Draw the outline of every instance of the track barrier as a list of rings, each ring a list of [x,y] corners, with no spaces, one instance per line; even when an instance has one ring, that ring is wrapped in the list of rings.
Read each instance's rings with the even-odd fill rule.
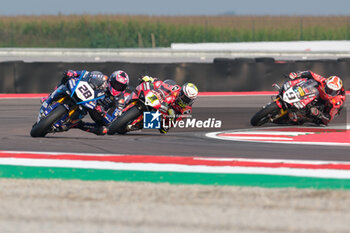
[[[278,61],[273,58],[265,57],[260,58],[238,58],[234,59],[222,58],[215,58],[213,63],[135,63],[117,62],[75,63],[53,62],[26,62],[20,61],[0,62],[0,93],[49,93],[59,82],[64,71],[69,69],[78,70],[86,69],[90,71],[97,70],[102,72],[107,75],[111,74],[115,70],[121,69],[127,72],[131,79],[131,86],[137,86],[140,75],[148,75],[162,79],[173,79],[180,84],[191,82],[195,83],[202,92],[273,91],[272,83],[281,83],[285,81],[283,74],[287,74],[293,71],[311,70],[326,77],[333,75],[339,76],[343,79],[346,90],[350,90],[350,59],[326,60]]]

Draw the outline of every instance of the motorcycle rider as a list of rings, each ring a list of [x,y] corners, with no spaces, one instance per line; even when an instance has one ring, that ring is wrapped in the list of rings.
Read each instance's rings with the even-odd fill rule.
[[[155,78],[148,76],[142,76],[142,82],[149,82],[153,83],[154,87],[162,93],[169,104],[164,101],[160,110],[166,117],[166,121],[178,121],[182,119],[191,115],[192,111],[192,105],[197,97],[198,93],[198,88],[192,83],[186,83],[181,87],[172,80],[168,80],[162,81],[157,78]],[[169,124],[165,125],[162,125],[159,130],[162,134],[166,134],[170,130]]]
[[[106,80],[105,91],[105,98],[97,100],[97,104],[95,108],[89,111],[89,115],[94,121],[93,123],[85,122],[81,120],[75,125],[71,128],[76,128],[80,129],[84,131],[93,133],[97,135],[105,135],[107,132],[107,125],[113,121],[116,117],[120,115],[121,111],[125,105],[125,99],[126,95],[125,91],[129,84],[129,77],[127,73],[121,70],[117,70],[112,73],[109,78],[98,71],[91,72],[91,76],[102,77]],[[79,77],[83,71],[77,71],[69,70],[64,72],[61,84],[66,83],[69,79]]]
[[[319,96],[325,107],[321,110],[315,106],[310,107],[310,115],[314,118],[314,123],[328,125],[329,122],[334,119],[335,116],[340,113],[346,99],[345,90],[341,79],[337,76],[331,76],[327,78],[323,77],[322,76],[311,71],[299,71],[295,72],[291,72],[288,77],[293,80],[303,78],[313,79],[319,83],[317,88],[319,92]]]

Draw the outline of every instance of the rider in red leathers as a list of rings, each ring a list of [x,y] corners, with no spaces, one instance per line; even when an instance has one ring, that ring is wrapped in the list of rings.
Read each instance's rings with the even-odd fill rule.
[[[148,76],[144,76],[141,81],[148,82],[152,82],[155,88],[163,97],[165,101],[162,103],[162,107],[159,109],[165,116],[167,123],[166,125],[162,125],[159,131],[164,134],[167,133],[171,126],[169,128],[169,121],[179,121],[185,118],[190,116],[192,112],[192,105],[198,94],[198,89],[194,84],[190,83],[185,84],[181,87],[172,80],[165,80],[164,82],[156,78],[153,78]]]
[[[290,72],[289,76],[292,80],[300,78],[311,78],[318,82],[319,84],[317,88],[318,89],[320,98],[324,105],[324,108],[320,110],[320,109],[315,106],[310,108],[310,114],[314,119],[314,123],[328,125],[329,122],[334,119],[335,116],[340,113],[346,99],[345,90],[341,79],[337,76],[330,76],[329,78],[325,78],[311,71],[299,71],[297,72]]]

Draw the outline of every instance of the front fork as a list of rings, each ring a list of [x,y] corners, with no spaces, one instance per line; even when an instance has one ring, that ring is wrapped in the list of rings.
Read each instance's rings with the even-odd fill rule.
[[[69,118],[77,111],[78,107],[76,104],[72,109],[70,109],[68,114],[69,116]],[[66,100],[67,96],[63,96],[65,97],[60,98],[57,102],[63,105],[64,105],[64,101]]]
[[[63,130],[67,130],[71,127],[70,126],[75,124],[81,120],[78,116],[76,120],[72,120],[76,117],[73,117],[76,112],[77,114],[77,110],[80,108],[76,105],[69,109],[68,116],[61,126]],[[64,96],[62,97],[55,102],[62,104],[61,105],[65,106],[65,101],[67,100],[68,96]]]
[[[276,102],[277,105],[280,109],[280,113],[273,118],[272,121],[282,117],[288,113],[288,110],[284,108],[283,103],[281,101],[280,97],[275,98],[273,101]]]

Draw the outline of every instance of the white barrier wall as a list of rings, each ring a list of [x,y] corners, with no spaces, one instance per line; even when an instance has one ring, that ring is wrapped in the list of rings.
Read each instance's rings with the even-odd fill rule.
[[[274,52],[280,51],[281,52],[287,51],[288,52],[350,52],[350,41],[293,41],[291,42],[249,42],[227,43],[196,43],[192,44],[186,43],[175,43],[171,44],[171,49],[175,50],[202,51],[256,51],[265,52],[269,51]]]

